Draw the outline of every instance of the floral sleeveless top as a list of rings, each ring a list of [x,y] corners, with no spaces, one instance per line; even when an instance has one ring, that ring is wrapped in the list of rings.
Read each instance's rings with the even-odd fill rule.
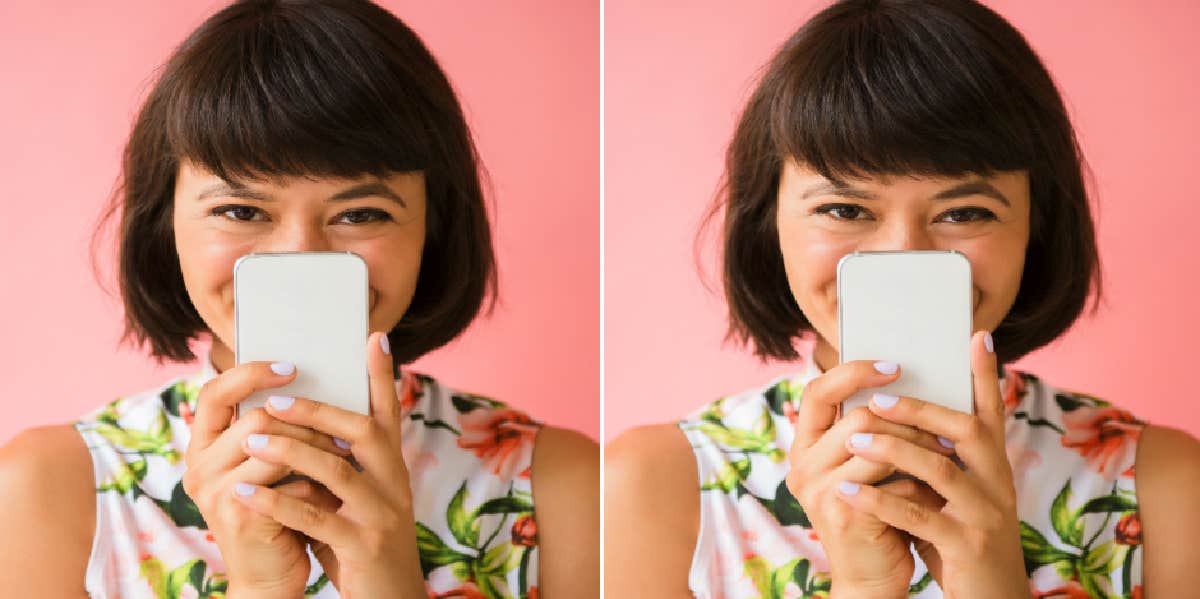
[[[537,596],[538,547],[531,482],[531,464],[534,439],[541,424],[522,412],[485,397],[453,391],[427,376],[406,371],[395,381],[404,416],[401,450],[411,475],[420,562],[431,598],[524,598]],[[220,552],[197,507],[183,490],[181,479],[187,465],[183,462],[200,386],[217,374],[207,354],[200,373],[171,380],[161,387],[114,400],[71,422],[86,441],[92,457],[96,484],[96,528],[86,574],[86,591],[95,599],[162,599],[224,597],[228,583]],[[310,549],[311,572],[305,598],[331,599],[339,596]]]
[[[1014,473],[1022,547],[1033,598],[1088,597],[1141,597],[1142,566],[1141,537],[1134,474],[1137,441],[1144,424],[1129,412],[1096,397],[1053,387],[1032,374],[1009,369],[999,380],[1005,403],[1007,455]],[[831,585],[828,560],[805,512],[784,484],[796,412],[806,383],[822,373],[811,357],[803,374],[781,377],[762,388],[722,398],[689,414],[677,423],[691,443],[698,463],[701,493],[699,534],[689,573],[689,588],[697,597],[737,599],[828,596]],[[915,570],[907,596],[926,599],[943,597],[914,548]]]

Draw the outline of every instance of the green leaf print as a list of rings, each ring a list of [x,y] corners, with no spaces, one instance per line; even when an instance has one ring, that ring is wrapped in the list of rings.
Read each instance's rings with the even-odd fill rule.
[[[446,513],[448,526],[452,534],[460,544],[473,548],[477,545],[479,538],[479,522],[477,518],[478,513],[468,514],[463,506],[467,496],[466,480],[464,481],[449,504]]]
[[[154,425],[146,431],[140,431],[121,427],[112,419],[106,419],[99,421],[92,430],[97,432],[118,447],[129,450],[134,453],[163,456],[171,465],[179,462],[182,458],[182,454],[173,448],[170,443],[173,437],[166,411],[160,411]]]
[[[189,560],[178,567],[168,572],[160,559],[151,557],[142,561],[139,568],[140,576],[148,582],[158,599],[179,599],[185,585],[191,586],[201,598],[224,597],[227,587],[227,580],[223,573],[214,573],[210,579],[205,577],[207,566],[203,560],[197,558]]]
[[[179,481],[173,489],[170,501],[159,504],[179,527],[193,526],[203,530],[208,530],[207,524],[197,506],[183,488],[182,481]]]
[[[423,572],[426,576],[434,569],[459,562],[469,562],[473,557],[463,554],[451,548],[432,530],[420,522],[416,522],[417,534],[417,541],[421,565]]]
[[[1026,573],[1030,574],[1039,567],[1057,562],[1073,560],[1076,556],[1051,546],[1042,534],[1022,520],[1020,526],[1021,543],[1026,565]]]
[[[783,380],[766,391],[764,395],[768,406],[771,412],[782,417],[786,417],[786,413],[784,409],[784,404],[794,403],[798,402],[806,385],[798,380]]]
[[[141,494],[140,484],[146,475],[149,468],[145,457],[131,462],[124,462],[117,466],[117,473],[109,478],[97,487],[98,492],[109,490],[114,490],[122,494],[127,493],[133,490],[135,496]]]
[[[1102,496],[1093,498],[1084,504],[1080,509],[1080,513],[1121,513],[1129,511],[1136,511],[1138,506],[1135,499],[1128,496],[1116,494]]]
[[[809,579],[810,563],[806,558],[792,559],[776,569],[764,557],[754,556],[743,562],[744,573],[754,584],[760,599],[782,599],[786,596],[795,596],[788,592],[789,585],[793,585],[804,597],[825,596],[829,589],[829,582],[823,573],[816,573]]]
[[[730,427],[720,420],[713,421],[706,418],[695,428],[718,443],[727,447],[753,453],[765,455],[774,462],[781,462],[786,456],[786,452],[775,446],[775,430],[774,421],[769,408],[764,405],[762,414],[755,424],[753,429],[748,430],[736,427]]]
[[[751,467],[751,463],[748,457],[743,458],[723,464],[710,482],[704,483],[701,487],[701,491],[716,489],[726,493],[731,491],[738,487],[742,481],[748,477]]]
[[[160,399],[167,412],[176,417],[183,417],[179,407],[182,404],[195,404],[201,387],[190,384],[186,381],[179,381],[163,390],[160,395]]]
[[[778,521],[783,525],[797,525],[810,529],[812,526],[803,508],[787,487],[786,479],[778,485],[771,510]]]
[[[480,559],[476,560],[474,571],[475,580],[481,591],[490,599],[510,598],[511,596],[507,591],[507,576],[509,572],[519,567],[523,556],[528,547],[520,546],[505,542],[497,545],[486,552]]]
[[[1071,483],[1069,479],[1053,501],[1051,507],[1050,518],[1052,526],[1063,542],[1075,547],[1080,547],[1082,542],[1083,528],[1083,522],[1079,518],[1079,511],[1069,509],[1072,493],[1070,487]]]
[[[518,495],[495,498],[487,501],[475,509],[475,514],[516,514],[533,512],[533,505],[529,500]]]

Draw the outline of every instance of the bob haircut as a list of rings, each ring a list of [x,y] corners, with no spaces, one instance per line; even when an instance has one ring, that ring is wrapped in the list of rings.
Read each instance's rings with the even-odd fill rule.
[[[384,177],[390,173],[424,171],[427,194],[426,237],[415,296],[401,321],[388,333],[395,367],[451,341],[468,326],[488,300],[488,310],[495,302],[497,277],[486,209],[481,188],[482,168],[460,106],[446,75],[415,33],[388,11],[366,0],[250,0],[234,2],[205,21],[173,53],[139,112],[124,151],[121,180],[100,225],[119,212],[117,276],[126,313],[123,339],[149,345],[156,360],[189,361],[195,359],[187,341],[208,329],[186,292],[174,241],[172,219],[175,181],[182,159],[197,164],[229,182],[275,180],[287,176],[354,178],[367,174]]]
[[[1083,174],[1086,166],[1065,107],[1048,72],[1021,34],[995,12],[972,0],[843,0],[823,9],[790,37],[772,59],[742,113],[727,153],[724,177],[708,219],[724,210],[721,275],[730,313],[729,337],[749,346],[760,359],[797,359],[794,341],[815,331],[791,294],[782,259],[775,218],[781,169],[789,156],[836,183],[866,175],[958,176],[1028,168],[1030,185],[1030,233],[1020,288],[1013,305],[994,333],[999,363],[1008,363],[1052,341],[1071,326],[1083,310],[1092,285],[1100,301],[1101,272]]]

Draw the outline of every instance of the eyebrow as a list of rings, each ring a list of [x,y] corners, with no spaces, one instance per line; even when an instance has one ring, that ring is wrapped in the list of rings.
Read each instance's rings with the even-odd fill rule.
[[[379,181],[373,181],[355,185],[329,197],[329,201],[344,201],[361,198],[376,196],[388,199],[397,203],[404,207],[408,206],[401,196]],[[260,201],[273,201],[272,195],[238,184],[232,184],[223,181],[202,190],[197,197],[197,202],[216,196],[227,196]]]
[[[974,180],[955,185],[936,194],[932,199],[937,200],[946,200],[975,195],[981,195],[995,199],[1007,207],[1011,207],[1010,201],[998,190],[988,182],[981,180]],[[806,199],[813,196],[826,194],[865,200],[877,199],[877,196],[868,191],[850,186],[844,183],[825,181],[810,188],[802,194],[801,199]]]

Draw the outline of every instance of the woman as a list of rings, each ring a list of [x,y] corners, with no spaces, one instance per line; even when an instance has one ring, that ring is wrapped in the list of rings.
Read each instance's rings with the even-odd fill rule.
[[[21,558],[0,565],[0,582],[22,597],[171,597],[517,597],[598,595],[598,449],[586,436],[540,424],[529,415],[488,398],[457,391],[402,366],[459,336],[495,293],[495,265],[475,150],[457,99],[438,64],[416,35],[391,14],[370,2],[237,1],[209,18],[176,49],[139,113],[124,154],[123,185],[110,214],[119,216],[119,278],[127,315],[126,333],[160,360],[193,361],[189,340],[212,337],[199,372],[99,406],[70,424],[26,431],[0,451],[1,539],[31,539]],[[372,412],[368,417],[301,397],[275,396],[267,407],[231,421],[235,405],[256,390],[280,387],[298,375],[294,364],[233,361],[232,266],[239,256],[255,251],[354,251],[368,263],[370,291],[368,357]],[[293,470],[313,478],[274,485]]]
[[[634,429],[612,441],[606,460],[606,590],[617,596],[699,597],[1114,597],[1181,596],[1200,587],[1197,570],[1181,557],[1200,531],[1192,506],[1200,501],[1200,443],[1182,431],[1146,424],[1125,409],[1004,365],[1056,339],[1078,318],[1093,287],[1100,297],[1100,270],[1077,143],[1063,103],[1047,71],[1020,34],[997,14],[974,1],[847,1],[827,7],[803,26],[776,53],[742,113],[727,155],[725,183],[716,211],[723,212],[723,275],[732,335],[764,358],[802,361],[802,372],[700,407],[676,423]],[[972,262],[974,297],[971,354],[975,404],[972,416],[910,398],[877,394],[869,406],[836,418],[837,405],[853,393],[895,381],[905,364],[865,361],[838,363],[836,264],[846,252],[903,249],[961,250]],[[918,478],[870,485],[899,469]]]

